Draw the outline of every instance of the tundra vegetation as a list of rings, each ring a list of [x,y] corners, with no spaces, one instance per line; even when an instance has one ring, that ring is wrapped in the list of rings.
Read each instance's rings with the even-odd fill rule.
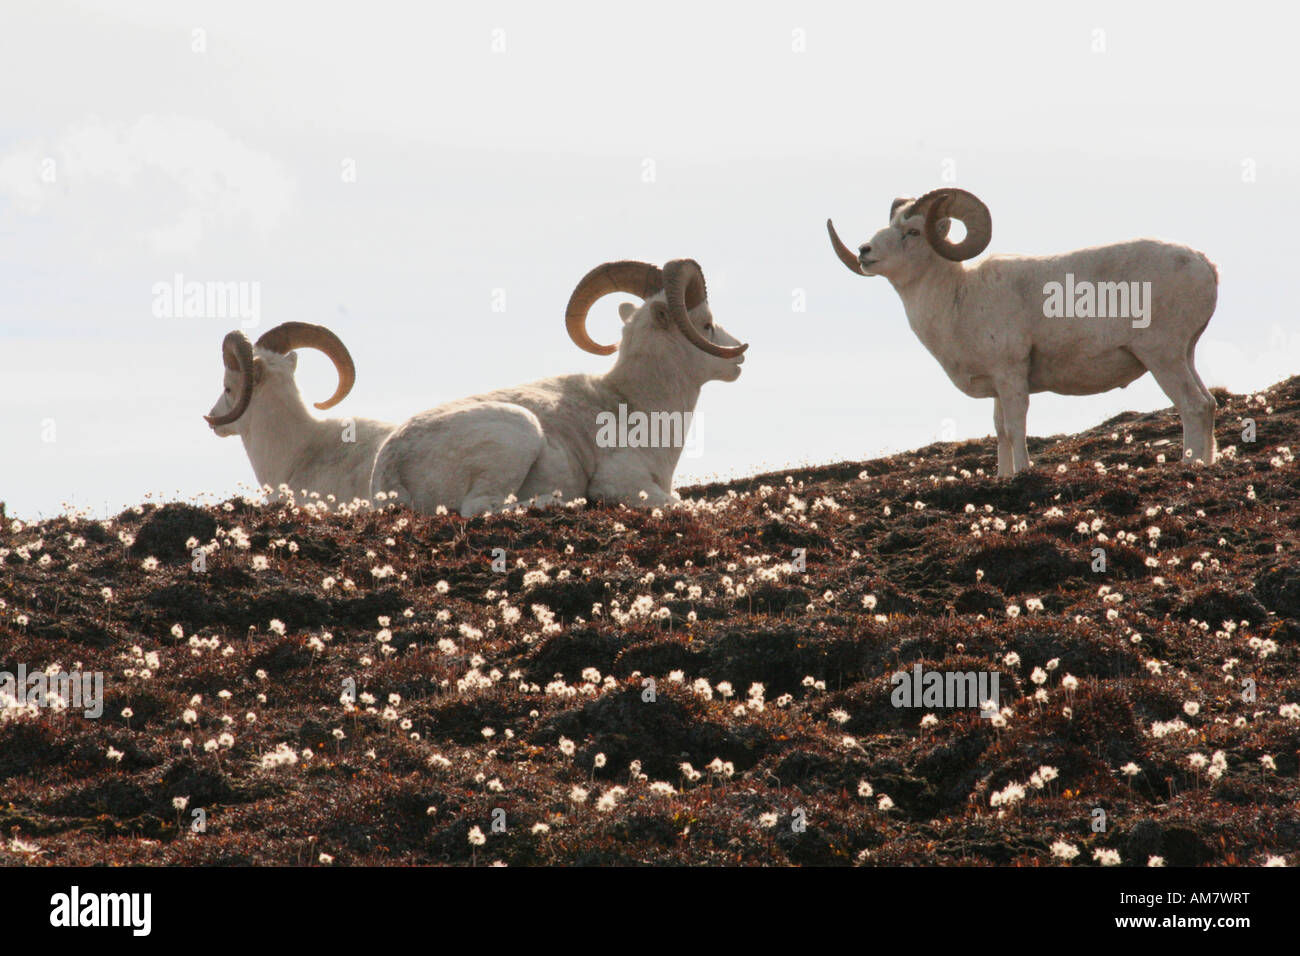
[[[984,472],[992,440],[937,444],[880,460],[799,469],[681,490],[683,506],[660,511],[585,504],[466,517],[384,510],[347,515],[289,503],[145,504],[102,522],[72,512],[35,523],[0,519],[0,671],[75,670],[105,674],[102,718],[0,700],[0,864],[724,864],[1225,865],[1300,864],[1300,569],[1300,475],[1290,448],[1300,430],[1300,378],[1250,397],[1219,393],[1221,461],[1213,470],[1179,465],[1171,412],[1121,415],[1079,436],[1029,440],[1038,468],[1001,481]],[[998,674],[999,709],[894,707],[890,675],[919,666],[924,672]],[[190,558],[197,542],[210,551],[202,573]],[[1107,812],[1105,831],[1092,830],[1095,808]]]

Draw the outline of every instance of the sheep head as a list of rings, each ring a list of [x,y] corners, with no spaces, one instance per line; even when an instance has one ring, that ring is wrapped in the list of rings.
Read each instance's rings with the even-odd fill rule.
[[[593,354],[610,355],[620,347],[595,344],[586,331],[586,319],[592,305],[603,296],[617,291],[632,294],[646,300],[639,307],[624,303],[619,310],[623,323],[622,346],[625,354],[636,353],[639,361],[663,362],[668,350],[698,365],[707,366],[701,379],[720,378],[735,380],[748,345],[740,343],[714,323],[707,301],[707,290],[702,270],[694,260],[685,259],[668,262],[662,270],[648,263],[625,261],[607,263],[592,270],[576,286],[566,310],[566,327],[575,344]]]
[[[334,333],[322,326],[299,322],[288,322],[274,327],[262,335],[254,346],[242,331],[228,332],[222,344],[223,361],[226,368],[222,394],[205,419],[218,435],[227,436],[239,430],[230,427],[244,415],[251,403],[254,391],[270,378],[283,378],[287,386],[297,393],[291,379],[296,366],[296,348],[311,347],[322,351],[335,365],[339,380],[333,395],[325,401],[315,403],[315,407],[322,410],[332,407],[345,398],[355,382],[355,365],[346,347]]]
[[[980,254],[991,241],[991,217],[987,206],[969,191],[953,188],[941,188],[929,192],[917,199],[896,198],[891,205],[889,225],[875,234],[870,241],[861,245],[856,256],[840,239],[831,220],[827,219],[827,228],[835,254],[851,271],[861,275],[882,275],[895,281],[908,281],[920,270],[931,264],[936,256],[948,261],[961,262]],[[959,243],[948,242],[947,237],[953,219],[961,221],[966,230],[966,237]]]

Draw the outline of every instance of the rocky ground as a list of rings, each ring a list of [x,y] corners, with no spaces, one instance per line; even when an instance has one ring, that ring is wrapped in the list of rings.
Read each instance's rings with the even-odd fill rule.
[[[1219,443],[1228,456],[1211,470],[1179,464],[1180,432],[1173,412],[1122,415],[1080,436],[1030,441],[1036,468],[1011,480],[996,478],[993,441],[938,444],[887,459],[792,471],[681,491],[694,505],[660,515],[582,506],[469,519],[392,510],[340,515],[233,500],[217,508],[146,504],[103,522],[68,516],[30,525],[0,520],[0,669],[103,671],[104,716],[19,706],[0,683],[0,864],[942,864],[1039,866],[1300,864],[1300,473],[1287,446],[1300,441],[1300,378],[1253,396],[1219,394]],[[895,707],[889,675],[919,663],[928,671],[998,673],[1002,713],[984,718],[972,707]]]

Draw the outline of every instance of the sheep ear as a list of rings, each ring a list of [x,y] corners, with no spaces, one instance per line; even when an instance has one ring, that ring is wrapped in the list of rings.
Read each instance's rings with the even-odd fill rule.
[[[296,350],[291,350],[286,355],[291,371],[296,371],[296,369],[298,358],[298,354]]]
[[[668,307],[666,303],[662,302],[655,302],[652,308],[653,315],[657,323],[663,328],[667,328],[670,324]]]
[[[254,357],[251,377],[253,385],[259,384],[266,377],[266,365],[264,361],[261,357]]]
[[[898,197],[893,200],[890,209],[889,217],[891,221],[899,207],[912,201],[912,198],[902,197]]]
[[[626,324],[636,312],[637,308],[633,303],[621,303],[618,307],[618,311],[621,319]]]
[[[946,217],[935,224],[935,233],[941,238],[946,238],[949,232],[952,220]]]

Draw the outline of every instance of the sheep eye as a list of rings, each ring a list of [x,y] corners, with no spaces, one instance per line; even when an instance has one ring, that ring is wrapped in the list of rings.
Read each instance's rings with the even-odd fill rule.
[[[908,230],[908,236],[919,236],[920,234],[919,230],[915,229]]]

